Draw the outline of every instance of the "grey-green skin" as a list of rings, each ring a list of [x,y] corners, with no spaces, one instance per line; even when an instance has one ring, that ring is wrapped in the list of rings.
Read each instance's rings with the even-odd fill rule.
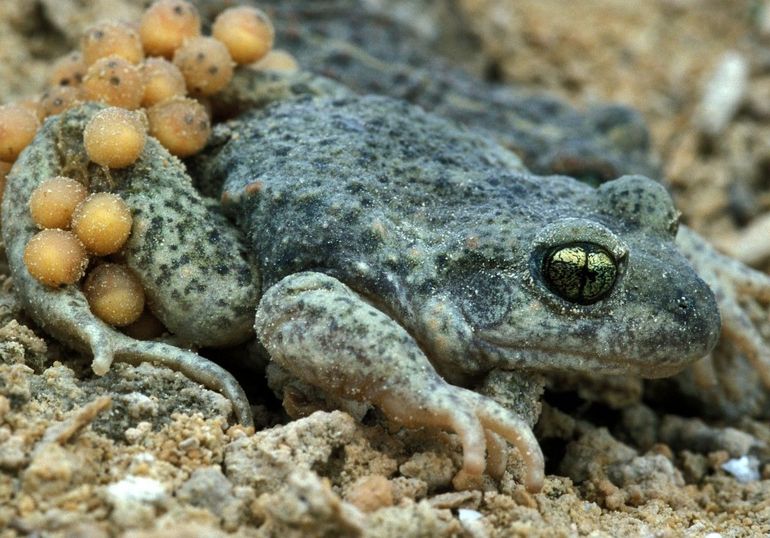
[[[678,214],[662,186],[641,176],[627,176],[596,189],[564,176],[530,176],[516,156],[494,142],[398,100],[379,97],[358,97],[310,76],[299,86],[295,77],[270,95],[278,102],[219,129],[211,147],[193,165],[195,176],[210,191],[220,184],[223,210],[245,235],[240,237],[209,202],[196,194],[181,164],[150,139],[138,163],[122,171],[105,172],[87,162],[79,135],[96,106],[80,108],[50,120],[11,171],[3,207],[3,234],[16,286],[30,314],[57,338],[95,354],[95,370],[103,372],[111,360],[155,360],[180,369],[195,379],[224,391],[233,401],[241,421],[248,422],[248,403],[230,376],[195,355],[164,344],[133,341],[95,319],[76,285],[52,291],[33,280],[22,263],[23,248],[35,231],[26,206],[33,187],[51,175],[66,174],[90,184],[91,189],[119,192],[133,210],[136,223],[123,257],[146,286],[151,308],[181,340],[204,346],[241,342],[256,310],[255,332],[273,360],[299,379],[337,396],[374,403],[390,418],[406,425],[444,427],[459,433],[464,449],[464,472],[478,476],[486,467],[497,476],[505,464],[503,439],[515,445],[525,466],[524,484],[534,492],[543,485],[543,456],[526,419],[488,397],[467,389],[492,372],[506,371],[509,384],[532,384],[528,373],[566,370],[640,374],[649,377],[669,375],[709,352],[718,337],[720,320],[712,293],[674,246]],[[551,292],[541,272],[544,256],[553,247],[578,241],[600,245],[616,262],[619,275],[607,297],[591,305],[574,304]]]
[[[561,173],[594,185],[627,174],[640,174],[655,178],[663,177],[650,152],[649,134],[639,113],[619,105],[598,105],[580,113],[555,97],[536,91],[485,82],[457,67],[454,60],[458,53],[472,56],[480,52],[474,49],[474,37],[466,34],[469,21],[459,18],[453,2],[445,0],[401,0],[413,12],[434,17],[433,28],[448,35],[431,38],[393,15],[400,6],[385,2],[379,11],[367,0],[262,0],[257,5],[269,11],[275,20],[278,44],[294,53],[303,67],[339,81],[356,92],[388,95],[412,102],[488,136],[520,156],[528,169],[542,175]],[[770,301],[770,277],[721,254],[684,225],[677,236],[678,247],[716,294],[723,322],[722,339],[716,353],[676,378],[678,389],[701,413],[730,418],[770,415],[770,347],[768,343],[767,305]],[[195,0],[204,15],[212,17],[224,7],[222,0]]]

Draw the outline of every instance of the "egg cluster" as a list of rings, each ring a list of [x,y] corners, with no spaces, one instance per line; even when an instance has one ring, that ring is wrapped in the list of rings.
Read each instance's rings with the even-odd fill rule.
[[[82,278],[89,263],[89,256],[108,256],[121,250],[129,237],[132,225],[132,214],[125,202],[116,194],[104,192],[89,194],[83,184],[71,178],[57,176],[42,182],[33,192],[28,203],[32,220],[42,229],[27,244],[23,258],[30,274],[43,284],[53,287],[76,283]],[[144,308],[144,292],[138,279],[128,268],[105,262],[96,266],[88,275],[83,290],[94,313],[106,322],[118,326],[130,325],[138,319]]]
[[[108,106],[91,117],[83,132],[83,145],[90,161],[109,170],[132,166],[141,156],[148,135],[157,139],[173,156],[188,157],[203,149],[211,132],[209,100],[229,84],[237,64],[253,64],[255,69],[296,70],[296,63],[289,53],[273,51],[274,29],[268,17],[256,7],[235,7],[224,10],[213,23],[211,36],[202,35],[200,17],[195,7],[185,0],[158,0],[144,12],[138,24],[119,21],[103,21],[85,31],[78,50],[66,54],[52,65],[48,88],[39,96],[0,107],[0,190],[19,153],[30,143],[46,117],[61,113],[79,102],[96,101]],[[116,194],[105,192],[91,193],[76,179],[58,176],[42,182],[32,194],[29,203],[30,216],[41,230],[28,243],[23,257],[31,276],[51,288],[78,283],[90,268],[81,288],[94,314],[106,322],[145,337],[158,332],[159,323],[145,308],[145,294],[139,279],[126,267],[115,262],[130,235],[132,225],[131,208]]]

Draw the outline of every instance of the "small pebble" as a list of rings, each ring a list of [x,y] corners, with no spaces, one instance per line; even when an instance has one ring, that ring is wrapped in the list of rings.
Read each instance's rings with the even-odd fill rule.
[[[699,130],[707,135],[715,136],[721,133],[728,125],[741,105],[747,93],[749,77],[749,67],[747,59],[741,54],[732,50],[724,55],[714,69],[706,84],[702,97],[695,114],[695,123]]]
[[[476,510],[461,508],[458,511],[458,518],[463,523],[475,521],[480,520],[484,515]]]
[[[746,483],[760,480],[759,465],[759,461],[756,457],[745,455],[739,458],[734,458],[727,461],[721,465],[722,469],[732,475],[739,483]]]
[[[161,501],[167,497],[167,493],[163,484],[157,480],[151,478],[129,475],[123,479],[107,486],[106,491],[108,499],[113,503],[126,502],[152,503]]]
[[[94,115],[84,129],[84,143],[86,151],[90,159],[98,164],[111,168],[122,168],[133,164],[139,157],[144,147],[146,139],[146,128],[139,113],[134,113],[121,108],[112,107],[103,110]]]
[[[346,495],[346,500],[355,506],[360,510],[367,513],[373,512],[381,508],[394,505],[393,492],[393,487],[390,481],[384,475],[368,475],[359,478],[349,489]]]
[[[83,275],[88,262],[88,258],[84,246],[72,232],[56,229],[47,229],[38,233],[30,239],[25,249],[24,256],[25,265],[32,276],[43,284],[53,287],[77,282]]]
[[[133,221],[130,210],[124,201],[116,194],[102,192],[90,195],[75,208],[71,224],[72,230],[90,253],[102,256],[115,253],[121,249],[129,237]]]

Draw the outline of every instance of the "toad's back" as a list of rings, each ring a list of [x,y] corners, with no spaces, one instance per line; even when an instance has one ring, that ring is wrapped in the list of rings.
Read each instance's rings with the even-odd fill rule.
[[[215,175],[226,178],[226,199],[238,200],[239,218],[260,256],[265,288],[287,274],[311,268],[322,268],[345,274],[365,264],[370,271],[397,274],[415,280],[433,280],[433,263],[416,263],[414,256],[428,255],[434,262],[465,248],[468,239],[495,257],[516,257],[522,237],[552,219],[585,214],[593,189],[565,178],[529,176],[515,155],[481,136],[459,129],[449,122],[400,101],[372,96],[346,99],[310,99],[279,104],[248,119],[212,161]]]
[[[644,368],[647,375],[662,375],[681,367],[682,360],[712,347],[719,321],[712,295],[673,245],[678,214],[664,188],[647,178],[631,176],[593,188],[568,177],[528,175],[514,154],[488,139],[390,97],[294,98],[268,107],[222,129],[196,174],[205,181],[224,183],[223,202],[248,238],[261,278],[262,294],[288,276],[308,270],[327,274],[368,299],[420,338],[445,376],[460,371],[479,372],[498,364],[510,367],[587,369],[593,365],[606,371],[633,371]],[[580,256],[594,260],[594,267],[607,273],[587,273],[581,269]],[[446,349],[452,339],[455,350]]]

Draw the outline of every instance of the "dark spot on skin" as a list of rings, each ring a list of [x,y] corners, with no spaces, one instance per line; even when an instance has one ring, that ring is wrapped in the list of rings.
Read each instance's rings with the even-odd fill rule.
[[[240,267],[238,270],[237,276],[239,284],[244,285],[242,286],[250,285],[252,281],[252,275],[250,269],[246,267]]]
[[[112,69],[116,68],[118,65],[116,61],[114,60],[110,60],[107,64],[108,67]]]
[[[354,182],[356,183],[350,183],[350,184],[346,186],[346,191],[352,194],[356,194],[359,193],[364,190],[364,186],[360,183],[358,182]]]
[[[92,37],[97,40],[101,40],[104,36],[104,32],[100,30],[96,30],[92,33]]]
[[[330,163],[328,159],[324,157],[323,158],[319,158],[313,159],[312,163],[315,168],[320,171],[324,171],[328,168]]]
[[[119,86],[121,82],[120,78],[116,76],[112,76],[109,80],[110,84],[111,84],[114,86]]]
[[[203,284],[197,281],[190,281],[185,287],[183,292],[187,295],[192,295],[196,292],[201,293],[205,292],[206,288]]]
[[[152,217],[150,226],[155,230],[153,231],[159,231],[162,227],[163,221],[162,217],[161,217],[157,215]]]
[[[180,5],[175,5],[173,8],[173,12],[177,15],[183,15],[184,11],[182,6]]]
[[[164,200],[163,205],[168,208],[174,210],[175,212],[182,213],[185,209],[183,205],[177,200]]]
[[[196,61],[200,63],[204,61],[206,56],[205,57],[205,53],[201,52],[198,52],[196,56]]]
[[[208,69],[208,73],[212,75],[216,75],[218,72],[219,71],[218,66],[210,66]]]

